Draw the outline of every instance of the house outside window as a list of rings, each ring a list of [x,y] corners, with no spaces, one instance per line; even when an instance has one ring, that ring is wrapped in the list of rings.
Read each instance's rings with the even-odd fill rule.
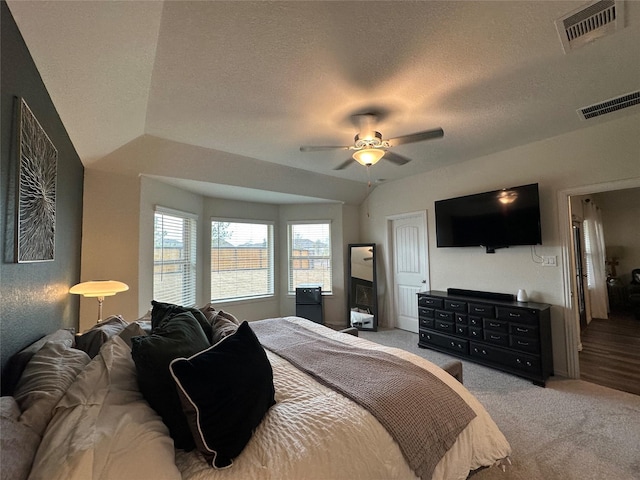
[[[262,298],[274,295],[274,266],[273,223],[264,222],[218,219],[211,219],[211,302],[243,300],[254,298]]]
[[[294,294],[296,287],[303,285],[321,285],[323,294],[332,294],[332,276],[331,235],[331,224],[327,221],[319,222],[293,222],[288,224],[288,294]]]
[[[154,262],[153,285],[153,300],[193,307],[196,303],[196,274],[197,216],[191,214],[168,209],[161,207],[156,207],[154,214]]]

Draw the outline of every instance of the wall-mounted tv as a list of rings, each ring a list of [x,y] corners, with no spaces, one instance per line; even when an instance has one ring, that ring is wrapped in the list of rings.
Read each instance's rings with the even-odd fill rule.
[[[487,253],[494,253],[495,249],[512,246],[541,244],[541,234],[538,183],[499,190],[436,201],[435,208],[437,247],[454,247],[485,246]]]

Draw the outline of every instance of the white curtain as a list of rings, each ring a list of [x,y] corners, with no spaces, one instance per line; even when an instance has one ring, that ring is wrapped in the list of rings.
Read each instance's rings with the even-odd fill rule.
[[[608,319],[608,298],[606,284],[605,245],[603,228],[600,210],[597,207],[592,201],[583,201],[584,221],[585,253],[586,259],[587,275],[589,295],[591,307],[591,316],[595,318]]]

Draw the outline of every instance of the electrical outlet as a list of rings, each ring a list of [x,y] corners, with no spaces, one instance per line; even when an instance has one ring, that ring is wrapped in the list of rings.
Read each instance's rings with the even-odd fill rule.
[[[557,257],[555,256],[543,256],[542,266],[547,266],[545,267],[553,266],[557,266]]]

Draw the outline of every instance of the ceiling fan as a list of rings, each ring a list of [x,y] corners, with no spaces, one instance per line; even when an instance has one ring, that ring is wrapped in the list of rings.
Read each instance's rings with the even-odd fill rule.
[[[444,137],[444,131],[440,128],[433,129],[388,139],[383,139],[382,134],[374,129],[379,118],[376,113],[364,113],[351,116],[354,124],[359,127],[359,132],[355,137],[353,145],[345,146],[300,146],[300,152],[306,152],[332,150],[348,150],[353,151],[351,158],[334,168],[334,170],[344,169],[352,163],[352,159],[365,166],[373,165],[383,158],[397,165],[403,165],[411,161],[410,159],[390,151],[389,149],[399,145]]]

